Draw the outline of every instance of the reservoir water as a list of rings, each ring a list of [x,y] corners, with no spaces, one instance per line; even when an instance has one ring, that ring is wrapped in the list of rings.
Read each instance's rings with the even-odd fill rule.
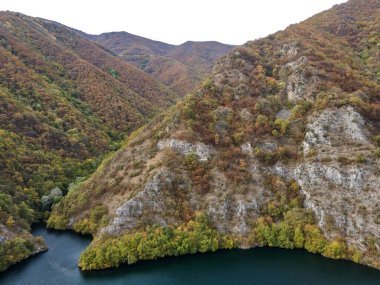
[[[242,285],[248,284],[261,285],[346,285],[380,285],[380,271],[346,261],[340,261],[332,260],[308,253],[302,250],[288,250],[269,248],[261,248],[246,250],[229,250],[213,253],[167,258],[154,261],[144,262],[111,270],[82,273],[77,267],[77,261],[81,251],[90,243],[90,238],[81,236],[71,232],[50,231],[45,229],[43,225],[36,225],[33,230],[33,234],[43,236],[49,247],[49,251],[37,255],[8,269],[5,273],[0,274],[0,284],[13,285],[48,285],[117,284],[175,285],[212,284],[219,285],[235,284]]]

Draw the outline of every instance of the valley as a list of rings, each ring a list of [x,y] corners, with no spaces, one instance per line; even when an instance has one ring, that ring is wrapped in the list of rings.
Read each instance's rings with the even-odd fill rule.
[[[353,262],[380,270],[380,0],[350,0],[285,29],[237,47],[216,42],[186,42],[180,45],[171,45],[123,32],[115,32],[91,35],[52,21],[12,12],[0,12],[0,272],[37,253],[30,261],[42,259],[52,233],[59,239],[57,231],[38,230],[46,240],[31,234],[32,224],[45,220],[47,228],[92,236],[91,240],[76,245],[74,274],[78,284],[87,283],[81,274],[118,267],[137,268],[168,261],[150,261],[162,258],[177,259],[196,268],[194,259],[213,260],[221,255],[220,267],[224,267],[222,259],[235,254],[245,263],[270,253],[278,257],[280,266],[294,254],[300,263],[313,257],[312,265],[323,270],[322,257],[311,256],[302,250],[333,259],[350,260],[333,263],[336,268],[362,268]],[[334,269],[329,276],[322,276],[319,284],[336,275]],[[379,277],[374,269],[368,284]],[[284,274],[293,274],[290,267]],[[365,278],[360,272],[357,280]]]

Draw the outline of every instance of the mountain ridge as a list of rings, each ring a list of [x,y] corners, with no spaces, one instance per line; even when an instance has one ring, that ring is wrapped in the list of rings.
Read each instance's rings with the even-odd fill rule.
[[[206,41],[202,42],[192,41],[187,41],[179,45],[174,45],[149,39],[125,32],[115,32],[105,33],[98,35],[89,35],[82,32],[78,32],[83,36],[99,44],[112,51],[121,58],[131,63],[150,74],[168,87],[174,92],[183,96],[194,89],[201,81],[206,74],[211,71],[211,67],[215,63],[217,59],[236,46],[224,44],[216,41]]]

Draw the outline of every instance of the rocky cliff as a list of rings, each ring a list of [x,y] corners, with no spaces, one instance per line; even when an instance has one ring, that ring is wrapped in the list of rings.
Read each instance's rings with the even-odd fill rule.
[[[287,248],[301,248],[333,258],[343,258],[380,268],[380,211],[380,175],[380,55],[380,0],[351,0],[266,38],[247,43],[225,56],[214,66],[212,74],[202,87],[153,122],[131,135],[122,149],[105,161],[92,177],[72,188],[64,199],[55,206],[48,225],[60,229],[69,228],[94,235],[94,241],[83,254],[79,264],[83,270],[110,267],[125,262],[132,263],[140,259],[153,259],[159,257],[235,247],[276,246]]]

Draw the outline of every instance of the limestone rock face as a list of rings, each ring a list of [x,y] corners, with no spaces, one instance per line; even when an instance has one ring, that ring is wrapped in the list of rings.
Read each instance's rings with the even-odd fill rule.
[[[298,48],[296,43],[292,43],[290,44],[284,44],[280,50],[279,51],[280,55],[284,57],[288,57],[290,58],[296,56],[298,54],[299,48]]]
[[[289,78],[287,84],[288,99],[292,101],[294,101],[303,99],[304,92],[306,88],[308,82],[305,76],[301,73],[293,73]]]
[[[294,72],[299,71],[304,68],[307,64],[308,61],[306,57],[304,56],[302,56],[296,60],[292,62],[290,62],[286,64],[286,68]]]
[[[141,224],[147,216],[143,217],[148,213],[151,218],[150,222],[164,226],[174,219],[165,219],[164,215],[166,210],[164,196],[170,196],[170,193],[173,189],[173,185],[174,177],[171,173],[161,169],[151,180],[147,182],[143,190],[134,197],[128,200],[118,208],[116,210],[112,222],[106,227],[102,229],[102,233],[112,234],[116,234],[124,230],[131,230],[141,225]]]
[[[347,242],[351,245],[362,249],[366,249],[366,240],[371,237],[378,237],[380,233],[379,221],[380,217],[379,207],[380,203],[380,166],[379,159],[374,158],[368,159],[363,163],[356,163],[356,156],[372,157],[371,152],[375,147],[369,140],[369,133],[370,124],[357,112],[350,106],[340,108],[326,109],[321,114],[309,116],[307,130],[302,144],[305,157],[299,164],[292,166],[280,164],[268,168],[268,171],[289,180],[294,179],[300,187],[301,191],[305,196],[304,205],[315,213],[319,225],[327,237],[331,238],[344,236]],[[310,157],[311,149],[315,150]],[[347,161],[351,156],[351,161]]]
[[[252,155],[253,151],[252,144],[249,142],[245,142],[247,143],[242,144],[240,148],[241,148],[241,151],[245,154]]]
[[[308,59],[304,56],[302,56],[296,60],[292,62],[287,63],[285,67],[290,73],[290,74],[287,80],[286,87],[287,94],[288,100],[292,101],[305,100],[305,99],[309,100],[313,99],[312,97],[315,86],[318,81],[317,77],[313,75],[313,76],[308,75],[306,68],[308,64]]]
[[[380,198],[380,178],[378,174],[380,170],[378,163],[370,164],[363,166],[343,166],[334,161],[329,163],[307,163],[299,165],[294,172],[294,177],[301,187],[302,191],[305,195],[305,206],[313,210],[318,220],[320,226],[328,236],[332,237],[341,235],[345,236],[347,241],[351,244],[361,248],[365,248],[365,239],[372,236],[377,237],[380,235],[380,227],[378,226]]]
[[[323,111],[323,113],[315,117],[310,118],[310,122],[307,126],[307,130],[303,144],[304,153],[307,154],[312,148],[331,147],[341,145],[347,142],[351,144],[369,144],[367,137],[369,133],[366,127],[366,123],[363,117],[350,106],[338,109],[327,109]]]
[[[259,205],[263,203],[262,192],[264,190],[258,188],[248,192],[235,195],[231,193],[231,186],[228,180],[222,172],[215,168],[212,171],[211,190],[203,197],[193,195],[191,201],[192,207],[197,210],[201,210],[207,213],[213,223],[220,232],[238,235],[246,235],[251,228],[251,223],[258,215],[258,211]]]
[[[291,111],[287,109],[283,108],[285,109],[281,109],[276,115],[276,118],[283,119],[288,119],[291,115]]]
[[[128,200],[115,210],[113,217],[109,225],[101,229],[101,233],[105,234],[116,235],[126,231],[140,228],[145,224],[158,224],[162,226],[177,224],[181,222],[181,218],[175,213],[178,209],[178,195],[184,197],[184,201],[188,204],[191,211],[201,211],[207,213],[213,223],[220,232],[225,233],[239,235],[247,234],[251,227],[251,223],[258,215],[259,206],[264,203],[264,188],[260,186],[253,187],[251,191],[237,195],[231,194],[231,186],[227,178],[216,168],[212,170],[212,175],[210,183],[210,189],[205,196],[192,190],[190,181],[184,174],[180,175],[176,175],[166,169],[162,169],[157,173],[145,184],[144,189]]]
[[[379,159],[372,158],[371,150],[376,147],[369,140],[371,125],[357,112],[350,106],[340,108],[326,109],[320,114],[309,117],[305,138],[302,144],[305,156],[310,154],[311,148],[314,152],[314,156],[304,158],[304,162],[298,165],[293,171],[293,178],[297,181],[306,197],[305,206],[313,210],[319,222],[319,225],[329,237],[341,235],[345,236],[348,242],[360,248],[365,248],[365,239],[374,236],[379,236],[380,228],[378,224],[380,215],[379,207],[380,203],[380,166]],[[369,158],[363,163],[359,163],[355,160],[360,156]]]
[[[187,155],[193,153],[197,155],[200,161],[205,161],[209,160],[214,152],[213,148],[202,143],[191,144],[191,143],[185,141],[174,139],[164,139],[166,140],[162,140],[157,143],[157,148],[160,150],[167,148],[171,149],[180,153],[183,155]]]
[[[213,84],[217,89],[224,90],[228,89],[232,93],[235,100],[248,96],[253,92],[251,87],[252,83],[251,73],[254,68],[254,63],[253,59],[246,55],[242,54],[242,51],[236,50],[234,52],[226,56],[213,67],[213,76],[212,80]]]

